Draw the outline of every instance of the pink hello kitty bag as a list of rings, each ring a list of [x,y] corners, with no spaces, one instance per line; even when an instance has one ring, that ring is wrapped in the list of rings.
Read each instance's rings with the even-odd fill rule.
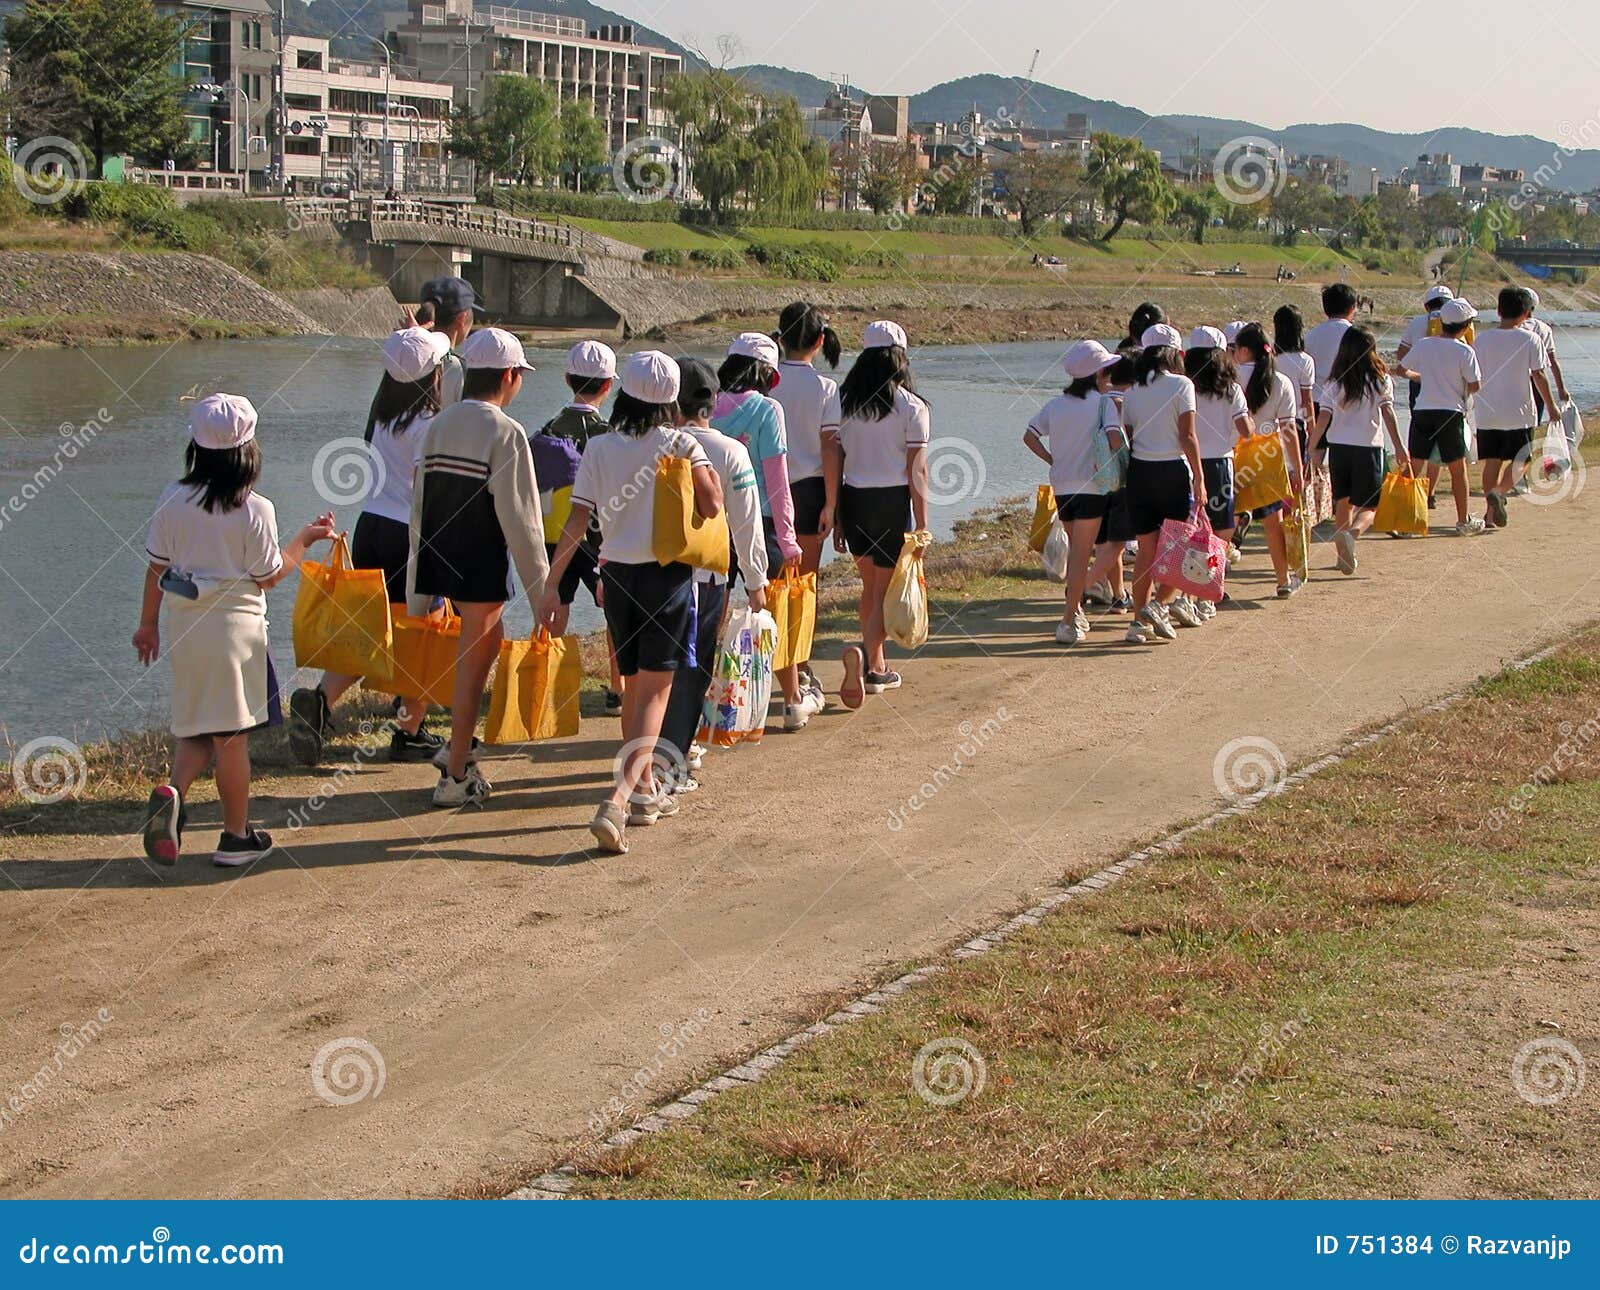
[[[1158,539],[1158,548],[1152,568],[1152,578],[1157,583],[1176,588],[1201,600],[1218,602],[1222,599],[1227,568],[1227,546],[1215,534],[1203,510],[1196,507],[1188,521],[1167,520],[1163,523]]]

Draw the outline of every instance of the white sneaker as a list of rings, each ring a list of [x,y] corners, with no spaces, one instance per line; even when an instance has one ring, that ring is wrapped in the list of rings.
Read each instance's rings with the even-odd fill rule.
[[[449,745],[447,741],[444,747],[438,750],[433,756],[431,760],[433,767],[443,772],[447,772],[449,761]],[[474,736],[467,758],[468,767],[477,766],[479,759],[480,740]]]
[[[1458,536],[1473,536],[1482,534],[1485,530],[1484,522],[1477,517],[1473,516],[1458,523],[1454,530]]]
[[[798,732],[806,727],[812,714],[812,708],[803,696],[802,701],[796,704],[784,704],[783,730],[788,733]]]
[[[697,743],[692,743],[686,759],[688,768],[692,772],[697,772],[702,768],[705,749]]]
[[[1230,544],[1227,554],[1227,562],[1230,568],[1237,564],[1243,556],[1239,546]]]
[[[1155,638],[1155,631],[1153,626],[1147,624],[1137,617],[1131,621],[1124,638],[1125,643],[1146,644],[1151,643]]]
[[[1166,640],[1176,640],[1177,633],[1163,607],[1152,602],[1148,605],[1142,618],[1136,617],[1135,624],[1142,624],[1157,637]]]
[[[1080,629],[1076,621],[1062,621],[1055,629],[1055,642],[1064,646],[1073,646],[1079,643],[1087,633]]]
[[[1090,603],[1102,606],[1111,606],[1113,599],[1108,579],[1103,579],[1086,590],[1085,599]]]
[[[1217,606],[1215,602],[1207,601],[1197,601],[1194,605],[1195,612],[1202,622],[1210,622],[1217,616]]]
[[[827,701],[820,689],[802,688],[802,704],[808,708],[811,715],[816,715],[826,711],[827,707]]]
[[[645,802],[630,801],[628,813],[628,823],[632,826],[653,826],[659,819],[675,817],[681,808],[672,793],[663,791],[658,793],[655,798]]]
[[[1335,537],[1337,567],[1340,572],[1348,576],[1356,572],[1358,563],[1355,553],[1356,547],[1356,537],[1348,531],[1340,531]]]
[[[1090,622],[1085,612],[1080,607],[1075,613],[1073,621],[1076,626],[1080,636],[1086,636],[1090,633],[1091,626]]]
[[[1202,621],[1187,597],[1180,597],[1165,607],[1167,612],[1179,625],[1196,629],[1202,625]]]
[[[490,796],[492,788],[475,765],[469,765],[465,779],[455,780],[446,772],[442,774],[432,796],[432,805],[437,808],[456,808],[468,805],[482,805]]]
[[[626,854],[629,848],[625,833],[627,819],[623,812],[609,802],[601,804],[589,828],[601,850],[615,854]]]

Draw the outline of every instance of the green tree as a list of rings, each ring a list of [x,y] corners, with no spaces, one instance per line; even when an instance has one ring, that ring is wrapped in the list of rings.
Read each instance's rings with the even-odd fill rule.
[[[573,191],[581,191],[584,172],[604,162],[607,155],[608,136],[604,124],[596,118],[590,104],[578,101],[570,101],[562,105],[558,120],[555,145],[558,164],[564,178],[570,178]]]
[[[1098,194],[1102,206],[1111,219],[1111,224],[1100,240],[1110,242],[1130,218],[1141,223],[1158,223],[1171,213],[1175,195],[1161,172],[1159,158],[1138,140],[1105,133],[1093,134],[1087,165],[1087,178]]]
[[[903,210],[906,202],[917,186],[920,176],[915,146],[904,143],[873,143],[860,151],[859,191],[862,200],[871,210],[880,215]]]
[[[557,169],[559,131],[554,96],[542,82],[519,75],[497,75],[490,81],[481,110],[476,113],[460,112],[453,116],[449,150],[470,159],[488,175],[490,182],[502,177],[523,185],[548,176]]]
[[[1442,190],[1429,195],[1419,204],[1419,214],[1424,236],[1431,245],[1447,230],[1464,228],[1470,219],[1463,212],[1460,199],[1454,192]]]
[[[1175,212],[1189,226],[1193,241],[1198,245],[1204,244],[1207,230],[1213,219],[1217,216],[1221,201],[1220,196],[1212,186],[1200,187],[1185,187],[1174,190]]]
[[[825,146],[810,136],[795,99],[784,95],[760,103],[761,119],[749,133],[748,146],[743,152],[744,192],[758,209],[788,213],[812,210],[827,181],[828,158]]]
[[[126,152],[142,163],[187,162],[195,152],[183,115],[184,80],[170,69],[180,61],[188,26],[182,19],[157,14],[150,0],[26,0],[21,10],[5,19],[4,36],[10,51],[9,82],[2,104],[10,119],[10,132],[24,141],[47,136],[63,137],[83,149],[96,175],[108,158]]]
[[[737,78],[719,68],[701,72],[687,73],[670,78],[663,89],[663,104],[680,126],[692,182],[714,216],[720,219],[737,195],[746,188],[749,177],[750,146],[744,134],[756,123],[760,100]]]
[[[923,181],[921,204],[925,207],[930,206],[935,214],[953,216],[971,216],[984,182],[986,167],[982,151],[967,152],[955,148]]]
[[[1031,237],[1041,227],[1057,219],[1082,193],[1084,186],[1084,170],[1077,157],[1064,151],[1037,150],[1018,154],[1006,161],[1004,197],[1006,207],[1017,215],[1024,237]]]

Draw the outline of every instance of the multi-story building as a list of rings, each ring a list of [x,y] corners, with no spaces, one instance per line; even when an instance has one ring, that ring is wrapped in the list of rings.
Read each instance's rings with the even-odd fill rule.
[[[183,102],[191,142],[198,146],[197,168],[244,173],[257,180],[272,165],[268,139],[278,47],[269,0],[220,0],[216,3],[168,2],[158,4],[158,9],[184,21],[186,37],[172,70],[191,84]]]
[[[495,6],[475,7],[472,0],[412,0],[406,13],[386,15],[387,39],[397,58],[414,67],[419,78],[452,86],[457,108],[472,108],[493,76],[509,74],[533,77],[550,86],[559,102],[586,102],[607,129],[613,151],[641,136],[670,135],[674,127],[661,99],[665,81],[682,70],[682,57],[662,48],[638,43],[633,26],[604,26],[592,31],[579,19]]]

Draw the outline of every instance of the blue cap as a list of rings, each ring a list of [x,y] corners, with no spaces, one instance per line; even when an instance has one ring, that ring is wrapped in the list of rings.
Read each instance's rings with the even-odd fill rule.
[[[436,310],[451,314],[457,314],[468,311],[480,316],[486,312],[477,302],[475,291],[471,284],[459,277],[444,277],[431,280],[424,284],[420,295],[421,302],[434,305]]]

